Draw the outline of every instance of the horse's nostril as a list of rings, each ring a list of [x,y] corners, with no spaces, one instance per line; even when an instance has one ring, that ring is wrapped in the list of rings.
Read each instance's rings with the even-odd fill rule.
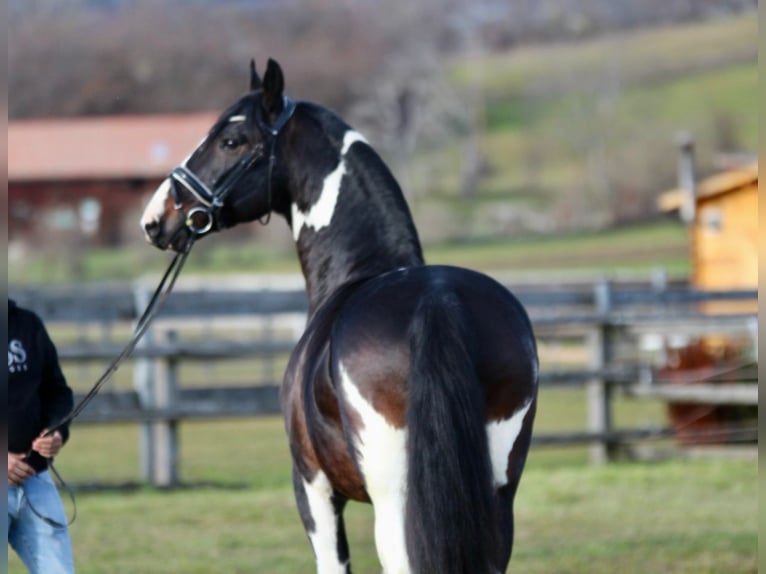
[[[153,222],[146,223],[144,227],[147,235],[152,239],[155,239],[160,235],[161,227],[159,223],[155,221],[151,221]]]

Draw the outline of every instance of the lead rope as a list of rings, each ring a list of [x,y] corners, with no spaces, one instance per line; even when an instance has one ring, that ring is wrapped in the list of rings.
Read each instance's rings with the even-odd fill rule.
[[[145,309],[138,321],[130,339],[120,354],[116,357],[90,390],[72,410],[60,421],[45,432],[41,437],[48,437],[75,419],[93,399],[102,387],[117,370],[121,363],[130,355],[150,324],[159,312],[173,288],[190,252],[195,238],[192,233],[182,252],[177,253],[168,267]],[[30,498],[26,496],[26,502],[32,512],[47,524],[55,528],[66,528],[74,522],[77,516],[76,500],[72,488],[67,484],[53,465],[53,458],[49,458],[48,467],[55,476],[58,487],[66,491],[72,503],[73,509],[72,517],[66,523],[62,523],[42,514],[33,505]],[[31,449],[26,456],[31,454]]]

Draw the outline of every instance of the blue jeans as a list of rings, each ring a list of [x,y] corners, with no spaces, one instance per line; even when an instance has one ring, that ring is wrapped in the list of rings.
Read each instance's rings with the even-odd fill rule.
[[[68,529],[49,525],[34,513],[30,508],[29,501],[40,514],[62,524],[67,524],[67,517],[58,492],[48,472],[43,471],[25,481],[20,487],[8,485],[8,541],[32,574],[69,574],[74,572],[74,567]]]

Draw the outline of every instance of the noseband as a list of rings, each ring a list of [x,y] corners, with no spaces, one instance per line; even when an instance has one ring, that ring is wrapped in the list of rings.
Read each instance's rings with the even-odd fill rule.
[[[198,237],[204,235],[213,229],[221,227],[219,214],[224,205],[224,200],[255,163],[264,156],[264,144],[255,146],[217,180],[212,187],[208,186],[192,171],[184,165],[178,166],[172,170],[169,177],[176,210],[180,212],[186,228]],[[268,211],[261,223],[265,224],[270,220],[272,195],[272,173],[275,161],[276,138],[295,112],[296,102],[285,95],[283,99],[283,109],[273,125],[268,125],[258,118],[257,125],[263,136],[270,141],[269,163],[267,181]],[[191,208],[185,215],[178,187],[180,185],[191,193],[202,205]],[[194,222],[200,216],[204,217],[202,225]]]

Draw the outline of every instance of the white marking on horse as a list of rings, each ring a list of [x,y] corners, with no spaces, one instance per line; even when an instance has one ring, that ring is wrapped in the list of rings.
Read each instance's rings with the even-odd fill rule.
[[[508,458],[521,431],[523,421],[532,403],[531,398],[524,406],[507,419],[491,422],[486,425],[486,429],[493,472],[494,485],[497,489],[508,483],[507,472]]]
[[[165,178],[159,185],[145,209],[140,221],[141,228],[143,229],[148,240],[150,240],[148,233],[145,231],[148,224],[160,222],[165,214],[165,203],[171,192],[171,183],[170,178]],[[188,162],[194,154],[207,140],[208,136],[206,135],[186,158],[181,162],[180,166],[187,167]],[[238,116],[231,116],[235,118]]]
[[[354,130],[350,130],[345,133],[344,138],[343,145],[341,151],[341,156],[345,156],[352,145],[357,142],[361,142],[365,144],[368,144],[367,140],[365,139],[363,135],[358,132]]]
[[[407,432],[393,426],[363,397],[341,363],[340,368],[341,386],[347,403],[358,415],[363,425],[355,441],[359,465],[363,475],[366,489],[372,501],[375,515],[375,539],[379,558],[386,574],[406,574],[410,572],[409,560],[406,549],[404,529],[404,517],[406,498],[406,477],[407,473],[406,450]]]
[[[334,171],[325,177],[319,199],[311,206],[307,212],[302,211],[294,202],[291,207],[293,239],[297,241],[303,228],[310,227],[317,231],[330,225],[335,209],[340,191],[343,177],[346,172],[344,157],[355,142],[367,143],[365,138],[359,133],[351,129],[345,133],[338,164]]]
[[[149,236],[146,232],[146,225],[160,221],[165,212],[165,204],[170,192],[170,181],[165,178],[160,184],[147,205],[141,218],[140,223],[142,229],[149,240]]]
[[[245,121],[246,117],[245,115],[233,115],[229,117],[228,122],[230,123],[241,122]]]
[[[306,212],[301,211],[295,203],[292,204],[292,220],[294,241],[297,241],[304,226],[312,228],[317,231],[330,225],[340,190],[342,178],[345,173],[345,162],[341,159],[336,169],[325,178],[319,200]]]
[[[339,562],[337,551],[337,517],[334,510],[331,499],[333,493],[331,485],[327,477],[323,472],[319,471],[311,483],[303,479],[303,483],[310,511],[315,527],[313,531],[308,533],[315,554],[318,574],[345,574],[347,564]]]

